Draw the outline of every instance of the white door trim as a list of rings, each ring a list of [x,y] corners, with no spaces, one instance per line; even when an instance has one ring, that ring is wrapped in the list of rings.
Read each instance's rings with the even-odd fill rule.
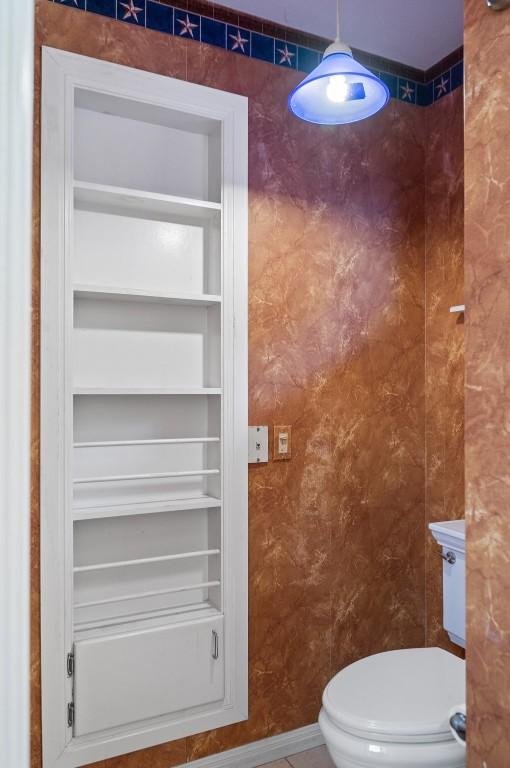
[[[33,36],[34,0],[18,0],[14,3],[2,4],[0,15],[0,424],[0,613],[0,746],[0,764],[5,768],[26,768],[29,764],[29,637],[30,473],[30,363],[32,202],[31,198],[33,91]]]
[[[314,724],[271,737],[253,742],[246,745],[183,764],[177,768],[253,768],[323,745],[324,739],[316,722]]]

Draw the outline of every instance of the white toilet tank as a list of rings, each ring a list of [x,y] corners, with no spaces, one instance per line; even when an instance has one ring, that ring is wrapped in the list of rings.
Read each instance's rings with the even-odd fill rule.
[[[431,523],[429,527],[434,537],[442,549],[441,555],[443,559],[443,625],[447,631],[452,642],[465,649],[465,520],[456,520],[447,522]]]

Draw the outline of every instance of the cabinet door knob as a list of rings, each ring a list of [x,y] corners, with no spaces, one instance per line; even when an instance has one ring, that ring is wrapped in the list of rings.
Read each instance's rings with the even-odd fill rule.
[[[219,638],[218,634],[216,630],[212,630],[212,637],[213,641],[212,646],[212,658],[216,660],[219,658]]]
[[[447,554],[439,553],[441,558],[447,562],[448,564],[452,565],[456,563],[456,555],[455,553],[451,551],[447,551],[446,553]]]

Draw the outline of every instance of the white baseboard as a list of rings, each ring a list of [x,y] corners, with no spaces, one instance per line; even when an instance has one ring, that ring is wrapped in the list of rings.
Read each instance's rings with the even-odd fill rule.
[[[207,757],[203,758],[178,766],[178,768],[253,768],[324,744],[324,740],[317,723],[308,726],[254,742]]]

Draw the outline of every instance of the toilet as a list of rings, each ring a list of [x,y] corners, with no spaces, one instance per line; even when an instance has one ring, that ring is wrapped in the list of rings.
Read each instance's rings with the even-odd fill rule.
[[[464,768],[466,761],[465,748],[460,740],[455,738],[450,725],[450,716],[455,710],[464,711],[465,693],[465,661],[439,648],[416,648],[379,653],[355,662],[338,673],[327,685],[323,694],[323,704],[319,717],[319,725],[332,760],[337,768],[369,768],[380,766],[386,768]],[[442,548],[443,566],[443,624],[453,642],[464,647],[465,629],[464,611],[465,603],[464,570],[465,550],[464,521],[431,524],[432,533]]]

